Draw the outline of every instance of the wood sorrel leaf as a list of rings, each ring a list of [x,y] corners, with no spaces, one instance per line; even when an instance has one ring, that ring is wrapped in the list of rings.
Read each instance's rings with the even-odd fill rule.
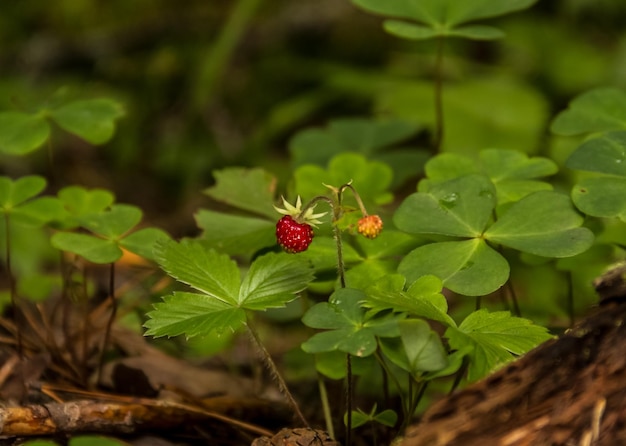
[[[33,175],[26,176],[13,180],[7,177],[0,177],[0,206],[3,212],[9,212],[15,207],[39,194],[46,186],[46,180],[40,176]]]
[[[115,121],[123,115],[123,110],[120,104],[110,99],[91,99],[89,100],[78,100],[49,111],[50,116],[60,127],[69,132],[78,136],[91,144],[102,144],[108,141],[113,135],[115,131]]]
[[[512,316],[508,312],[502,311],[490,313],[485,308],[472,313],[457,327],[451,327],[446,330],[445,335],[448,339],[451,348],[461,350],[469,346],[472,350],[468,372],[468,380],[476,381],[512,359],[517,355],[521,355],[552,337],[544,327],[533,325],[530,320]]]
[[[626,129],[626,93],[620,89],[612,88],[596,88],[580,95],[570,102],[568,109],[559,113],[552,123],[551,132],[561,135],[574,135],[597,132]]]
[[[525,252],[546,257],[566,257],[578,254],[589,248],[593,242],[594,236],[589,229],[580,227],[584,218],[574,209],[569,198],[565,195],[549,191],[541,191],[532,194],[515,203],[485,232],[484,236],[487,240]]]
[[[585,178],[577,183],[572,190],[572,199],[577,208],[586,214],[596,217],[606,218],[619,217],[622,221],[626,221],[626,178],[619,178],[611,176],[601,176],[597,177]]]
[[[184,240],[180,242],[169,240],[157,243],[155,256],[162,269],[177,280],[205,293],[210,297],[227,303],[232,306],[238,306],[238,300],[240,285],[240,272],[235,262],[226,255],[217,252],[204,246],[199,240]]]
[[[125,249],[149,260],[156,261],[154,251],[156,244],[161,240],[165,240],[169,239],[169,235],[163,230],[156,228],[143,228],[128,235],[119,241],[119,245]]]
[[[276,213],[273,208],[276,185],[276,178],[271,174],[260,168],[250,169],[234,167],[212,172],[217,184],[203,191],[205,194],[219,201],[234,207],[248,211],[274,220]]]
[[[99,235],[107,239],[119,239],[138,224],[141,220],[142,216],[142,212],[138,207],[124,204],[114,204],[107,210],[97,213],[90,213],[81,218],[81,225],[95,234]]]
[[[408,319],[399,322],[401,340],[410,366],[411,373],[430,372],[435,372],[442,369],[448,365],[447,353],[444,348],[439,335],[431,329],[429,324],[425,321],[420,319]]]
[[[537,0],[500,0],[496,2],[488,0],[425,0],[421,1],[409,0],[352,0],[354,4],[370,12],[390,17],[394,17],[411,20],[427,26],[420,26],[420,28],[429,28],[431,32],[420,32],[416,29],[412,34],[407,28],[404,33],[398,33],[402,37],[418,39],[440,36],[455,35],[455,29],[460,37],[484,39],[500,37],[501,33],[497,33],[492,29],[483,29],[476,26],[457,28],[460,24],[475,20],[497,16],[518,10],[526,8],[533,4]],[[469,32],[466,28],[470,28]]]
[[[302,291],[313,278],[313,270],[310,264],[306,259],[284,253],[269,253],[254,260],[242,283],[239,292],[238,302],[239,306],[252,310],[264,310],[271,307],[282,307],[288,302],[296,298],[296,293]]]
[[[85,234],[66,232],[59,232],[52,235],[51,242],[54,247],[63,251],[72,252],[81,256],[91,262],[100,264],[113,263],[120,259],[123,254],[123,252],[115,241],[100,238]]]
[[[10,215],[11,223],[34,226],[42,225],[56,218],[60,218],[64,213],[61,202],[54,197],[42,197],[34,198],[46,187],[46,180],[42,177],[33,175],[31,176],[26,176],[13,180],[7,177],[0,177],[0,214]]]
[[[216,298],[212,295],[184,292],[175,292],[172,294],[164,297],[164,302],[153,305],[155,309],[147,314],[149,318],[144,325],[147,329],[145,335],[157,337],[185,335],[189,337],[206,335],[215,332],[219,333],[228,330],[235,330],[243,325],[246,319],[245,311],[234,306],[229,302],[223,299]]]
[[[587,141],[577,148],[571,155],[566,162],[566,166],[572,169],[578,170],[598,172],[626,177],[626,131],[613,131]]]
[[[376,350],[377,344],[376,337],[393,337],[399,334],[397,324],[399,317],[395,315],[387,315],[383,317],[368,318],[360,303],[367,297],[361,290],[346,288],[341,288],[332,295],[328,302],[319,303],[310,308],[303,317],[302,322],[309,327],[330,330],[315,335],[302,344],[302,349],[309,353],[317,353],[338,350],[359,357],[369,356]]]
[[[409,283],[424,275],[433,275],[441,278],[445,287],[460,294],[471,296],[479,296],[488,294],[498,289],[505,283],[509,276],[509,265],[505,258],[489,246],[480,238],[467,240],[433,243],[415,249],[402,260],[398,268],[398,272],[406,276]]]
[[[487,177],[480,175],[469,175],[432,185],[427,192],[418,192],[407,197],[398,208],[394,216],[394,222],[399,229],[414,234],[435,234],[464,237],[475,237],[482,234],[496,204],[496,194],[493,184]]]
[[[2,112],[0,115],[0,152],[9,155],[24,155],[40,147],[48,138],[50,134],[50,126],[44,117],[39,115],[34,115],[18,112]]]

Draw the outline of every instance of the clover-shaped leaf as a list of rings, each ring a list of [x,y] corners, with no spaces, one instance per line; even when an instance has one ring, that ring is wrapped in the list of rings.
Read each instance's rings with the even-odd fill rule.
[[[96,145],[105,143],[112,137],[115,131],[115,121],[123,115],[123,110],[120,104],[110,99],[101,98],[99,99],[80,100],[74,101],[55,109],[49,110],[49,115],[60,127],[69,132],[78,136],[88,142]]]
[[[526,8],[533,4],[537,0],[500,0],[496,2],[488,0],[427,0],[418,2],[414,0],[352,0],[356,4],[369,12],[412,21],[385,20],[385,29],[389,32],[398,36],[410,39],[424,39],[443,36],[455,36],[481,40],[502,37],[503,33],[496,28],[477,25],[471,25],[459,26],[465,23],[480,19],[494,17]]]
[[[511,206],[483,235],[487,240],[528,253],[548,257],[568,257],[581,253],[590,247],[594,238],[593,234],[589,229],[580,227],[583,222],[583,217],[576,212],[567,196],[559,193],[547,191],[541,191],[529,195]]]
[[[434,372],[441,370],[448,365],[447,353],[444,348],[441,339],[437,333],[431,329],[429,324],[425,321],[420,319],[408,319],[399,322],[400,330],[400,336],[408,361],[409,369],[411,373]]]
[[[67,212],[65,220],[60,223],[64,229],[74,228],[80,225],[82,220],[88,215],[100,213],[113,204],[115,197],[110,191],[103,189],[94,189],[88,190],[79,186],[69,186],[62,189],[58,192],[58,197]]]
[[[69,232],[59,232],[53,235],[51,242],[56,248],[77,254],[94,263],[113,263],[120,259],[123,254],[123,248],[141,255],[149,259],[153,257],[152,250],[157,240],[169,237],[165,232],[154,228],[142,229],[131,234],[128,233],[141,221],[142,213],[140,209],[130,205],[117,204],[112,206],[107,210],[95,213],[88,213],[79,219],[81,226],[91,231],[95,235]]]
[[[612,131],[587,141],[580,146],[571,154],[566,163],[567,167],[577,170],[590,171],[626,177],[626,131]]]
[[[270,253],[255,259],[243,280],[237,264],[227,255],[218,253],[199,240],[185,240],[178,242],[168,240],[157,243],[156,256],[159,264],[166,272],[179,281],[190,286],[199,292],[176,292],[165,297],[163,302],[155,305],[155,309],[147,315],[151,318],[144,324],[148,330],[145,335],[160,336],[173,336],[184,334],[188,337],[236,329],[246,322],[246,310],[263,310],[273,307],[281,307],[296,297],[312,278],[312,269],[305,259],[295,259],[287,254]]]
[[[407,232],[417,234],[433,234],[463,237],[476,237],[482,233],[488,221],[495,206],[496,195],[493,184],[487,177],[480,175],[467,175],[444,182],[432,185],[427,192],[418,192],[407,197],[402,203],[394,215],[394,222],[398,228]]]
[[[33,151],[43,145],[48,138],[50,133],[50,127],[44,116],[39,114],[35,115],[19,112],[2,112],[0,115],[0,152],[9,155],[24,155]]]
[[[398,326],[399,315],[388,315],[381,317],[372,317],[367,315],[360,303],[366,299],[366,295],[360,290],[349,288],[341,288],[331,295],[329,302],[318,303],[309,309],[302,318],[303,323],[309,327],[328,330],[314,335],[308,340],[302,344],[302,349],[309,353],[318,353],[338,350],[359,357],[370,356],[377,348],[377,337],[394,337],[399,335]]]
[[[544,327],[533,325],[531,321],[522,318],[511,316],[509,312],[502,311],[490,313],[485,308],[472,313],[457,327],[451,327],[444,333],[452,349],[461,350],[468,347],[472,349],[468,371],[468,380],[473,381],[478,380],[502,365],[512,360],[514,356],[523,354],[552,337]]]
[[[552,132],[561,135],[577,135],[581,134],[626,129],[626,92],[615,88],[597,88],[584,93],[572,100],[567,110],[561,112],[553,121],[551,127]]]
[[[7,177],[0,177],[0,213],[9,216],[12,223],[39,226],[44,224],[63,215],[63,207],[58,199],[51,197],[36,197],[46,186],[46,181],[43,177],[33,175],[26,176],[13,180]]]

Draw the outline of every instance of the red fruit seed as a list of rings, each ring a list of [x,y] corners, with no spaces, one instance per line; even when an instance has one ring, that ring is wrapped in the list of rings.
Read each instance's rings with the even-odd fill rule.
[[[277,241],[284,249],[287,253],[298,253],[306,250],[312,241],[314,234],[310,225],[305,223],[299,223],[290,216],[286,215],[279,220],[276,225],[276,235]]]

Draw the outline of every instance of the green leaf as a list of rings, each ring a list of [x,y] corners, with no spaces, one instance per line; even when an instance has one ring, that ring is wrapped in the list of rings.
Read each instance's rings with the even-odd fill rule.
[[[561,135],[576,135],[597,132],[626,129],[626,93],[620,89],[612,88],[597,88],[582,94],[570,102],[568,109],[560,113],[554,120],[551,126],[551,132]]]
[[[305,289],[307,285],[313,278],[313,271],[309,262],[304,259],[284,253],[269,253],[254,260],[242,283],[239,292],[238,305],[244,308],[252,310],[264,310],[271,307],[281,307],[295,298],[297,293]]]
[[[626,131],[617,131],[604,134],[599,137],[588,140],[576,149],[571,155],[566,162],[566,166],[575,170],[591,171],[621,176],[626,178]]]
[[[2,112],[0,115],[0,152],[9,155],[24,155],[37,149],[49,138],[50,132],[50,128],[48,123],[45,118],[39,115],[34,115],[18,112]]]
[[[471,381],[476,381],[514,358],[514,355],[521,355],[552,337],[545,328],[533,324],[529,320],[511,316],[509,312],[502,311],[490,313],[485,308],[470,314],[457,328],[453,327],[448,328],[445,334],[449,341],[450,347],[456,350],[460,350],[469,347],[473,348],[470,358],[467,378]]]
[[[568,197],[559,193],[548,191],[534,193],[515,203],[485,232],[484,236],[487,240],[525,252],[546,257],[566,257],[578,254],[589,248],[593,242],[593,234],[589,229],[580,227],[583,222],[583,217],[577,213]]]
[[[276,178],[271,174],[260,168],[250,169],[234,167],[212,172],[217,184],[207,189],[203,192],[216,200],[237,208],[241,209],[274,219],[276,213],[273,207],[276,188]]]
[[[89,190],[80,186],[69,186],[62,189],[58,192],[58,196],[61,201],[69,213],[75,217],[80,217],[88,214],[101,212],[113,204],[115,197],[113,193],[108,190],[96,188]]]
[[[203,294],[184,292],[175,292],[171,295],[165,296],[162,303],[154,304],[155,309],[147,314],[149,318],[144,325],[148,329],[144,335],[157,337],[184,335],[188,337],[209,335],[214,332],[220,333],[229,330],[233,331],[245,324],[246,318],[244,310],[233,306],[231,302],[220,298],[213,294]]]
[[[24,443],[23,442],[23,446],[59,446],[59,443],[53,441],[47,440],[30,440]]]
[[[360,304],[367,297],[361,290],[348,288],[342,288],[334,292],[329,301],[316,304],[307,311],[302,319],[303,323],[309,327],[330,330],[316,334],[301,345],[304,352],[313,353],[327,352],[337,350],[359,357],[365,357],[371,355],[377,348],[376,336],[391,337],[398,336],[398,316],[388,315],[378,318],[368,318]]]
[[[429,26],[421,25],[398,20],[386,20],[383,24],[383,29],[389,33],[395,36],[411,40],[423,40],[433,38],[442,35],[442,32]]]
[[[65,232],[58,232],[52,236],[51,242],[54,247],[61,250],[77,254],[94,263],[102,264],[113,263],[120,259],[123,253],[115,241],[98,238],[90,235],[84,234]]]
[[[231,306],[237,306],[240,287],[240,273],[236,263],[227,256],[208,248],[198,240],[184,240],[179,243],[172,240],[161,241],[156,245],[155,257],[163,270],[179,281],[205,293],[210,297],[226,303]]]
[[[120,246],[146,259],[155,261],[154,251],[156,244],[160,241],[169,239],[169,235],[164,231],[157,228],[145,228],[134,232],[119,241]]]
[[[67,131],[80,137],[89,143],[97,145],[102,144],[110,140],[115,131],[115,121],[123,115],[123,110],[120,104],[110,99],[93,99],[89,100],[79,100],[75,101],[56,109],[50,110],[49,114],[54,121],[62,128]]]
[[[13,180],[7,177],[0,177],[0,209],[4,212],[9,212],[15,207],[34,197],[44,190],[46,186],[46,180],[42,177],[34,175],[29,175]]]
[[[504,181],[511,180],[527,180],[554,175],[558,172],[558,167],[556,163],[548,158],[540,157],[530,157],[525,153],[514,150],[493,149],[481,150],[479,155],[481,163],[485,172],[496,185]]]
[[[18,224],[24,224],[34,226],[39,226],[44,224],[53,220],[61,220],[66,217],[66,212],[63,207],[62,203],[56,197],[40,197],[28,201],[20,205],[11,212],[11,222]]]
[[[397,312],[402,312],[440,322],[447,326],[456,326],[454,320],[447,314],[448,308],[446,298],[441,294],[442,288],[442,282],[438,277],[425,275],[417,278],[408,291],[403,291],[400,283],[405,280],[399,275],[390,275],[387,282],[382,281],[373,286],[368,287],[366,291],[366,299],[363,305],[376,311],[382,311],[391,309]],[[386,285],[395,282],[395,286],[390,287]]]
[[[203,231],[200,237],[210,246],[221,252],[233,255],[238,254],[251,254],[265,247],[276,245],[275,230],[275,221],[253,217],[241,216],[201,209],[195,215],[196,223]]]
[[[92,232],[107,239],[119,239],[138,224],[141,220],[142,216],[142,212],[138,207],[124,204],[114,204],[109,209],[99,213],[91,213],[84,216],[81,220],[81,225]]]
[[[385,204],[390,202],[393,196],[388,191],[392,181],[393,173],[390,167],[380,162],[370,161],[363,155],[352,153],[343,153],[331,158],[327,171],[316,165],[305,165],[298,168],[294,174],[296,185],[296,193],[305,199],[309,199],[326,192],[323,184],[332,185],[338,187],[353,180],[353,186],[358,190],[365,204]],[[345,204],[357,205],[349,194],[345,194]]]
[[[475,40],[493,40],[503,38],[506,34],[496,27],[480,25],[470,25],[453,28],[448,34],[449,36],[465,38]]]
[[[572,199],[577,208],[586,214],[596,217],[608,218],[619,217],[622,221],[626,221],[626,178],[621,178],[601,176],[597,177],[585,178],[577,183],[572,190]]]
[[[420,319],[408,319],[399,322],[401,340],[410,365],[410,370],[413,374],[424,372],[435,372],[441,370],[448,365],[447,353],[444,348],[439,335],[431,329],[429,324],[425,321]]]
[[[406,276],[408,281],[411,282],[424,275],[433,275],[441,278],[445,287],[460,294],[471,296],[478,296],[485,295],[497,290],[508,280],[510,268],[505,258],[486,244],[484,240],[477,238],[468,240],[433,243],[415,249],[402,260],[398,268],[398,272]]]
[[[382,149],[407,139],[415,134],[418,129],[416,125],[407,121],[394,119],[388,120],[374,120],[354,118],[332,120],[326,129],[306,129],[296,134],[289,142],[289,149],[292,155],[293,161],[296,166],[308,164],[326,165],[334,155],[343,152],[359,152],[369,157]]]
[[[426,233],[464,237],[475,237],[481,234],[490,218],[495,205],[496,193],[493,185],[487,177],[480,175],[469,175],[432,185],[427,192],[419,192],[411,195],[404,200],[396,211],[394,218],[394,222],[398,228],[409,233],[420,234]]]

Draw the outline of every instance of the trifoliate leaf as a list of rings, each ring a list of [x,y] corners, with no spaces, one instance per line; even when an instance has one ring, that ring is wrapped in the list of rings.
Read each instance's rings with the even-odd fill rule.
[[[473,381],[478,380],[502,365],[512,360],[515,356],[523,354],[552,337],[544,327],[533,325],[531,321],[522,318],[511,316],[509,312],[502,311],[490,313],[485,308],[472,313],[457,327],[449,327],[445,334],[452,349],[459,350],[469,347],[473,349],[470,355],[470,361],[468,371],[468,380]]]
[[[222,299],[217,298],[213,295],[184,292],[175,292],[171,295],[165,296],[163,302],[154,305],[155,309],[147,314],[149,318],[144,326],[149,330],[144,334],[155,337],[184,335],[188,337],[207,335],[213,332],[219,333],[228,330],[235,330],[244,324],[246,319],[245,311]]]
[[[170,275],[181,282],[207,294],[208,296],[233,306],[237,306],[240,286],[240,272],[235,262],[225,255],[208,248],[199,241],[195,240],[184,240],[180,242],[170,240],[157,243],[155,257],[160,266]]]
[[[71,252],[79,255],[91,262],[100,264],[113,263],[120,259],[123,253],[118,244],[114,241],[100,238],[85,234],[66,232],[60,232],[53,235],[51,239],[51,243],[54,247],[63,251]]]
[[[296,293],[302,291],[313,278],[313,270],[309,262],[302,258],[284,253],[269,253],[254,260],[242,283],[239,292],[238,302],[239,306],[252,310],[264,310],[271,307],[281,307],[296,297]]]
[[[567,167],[571,169],[596,172],[626,177],[626,131],[612,131],[604,134],[596,138],[589,139],[576,149],[570,156],[566,162]]]
[[[50,126],[44,117],[39,115],[34,115],[18,112],[2,112],[0,115],[0,152],[9,155],[24,155],[35,150],[43,145],[50,135]]]
[[[92,144],[102,144],[108,141],[113,135],[115,131],[115,121],[123,115],[123,110],[120,104],[110,99],[91,99],[89,100],[78,100],[49,111],[50,116],[60,127],[69,132],[76,135]]]
[[[142,213],[141,209],[135,206],[123,204],[114,204],[107,210],[97,213],[90,213],[81,218],[81,225],[95,234],[108,239],[118,239],[123,236],[140,222],[142,217]]]

